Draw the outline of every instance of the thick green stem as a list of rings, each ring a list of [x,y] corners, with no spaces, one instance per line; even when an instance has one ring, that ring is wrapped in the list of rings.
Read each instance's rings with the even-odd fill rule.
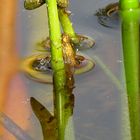
[[[120,0],[119,5],[120,3],[120,8],[121,10],[125,10],[134,9],[139,7],[139,0]]]
[[[123,48],[124,64],[126,81],[126,85],[128,100],[129,112],[130,124],[131,134],[132,140],[140,140],[140,134],[139,136],[140,128],[140,108],[139,91],[140,93],[139,86],[139,24],[138,15],[136,10],[125,10],[127,11],[122,11],[122,38]]]
[[[57,120],[58,136],[58,140],[64,140],[65,138],[65,129],[68,122],[69,118],[72,114],[73,105],[72,107],[70,106],[69,105],[71,99],[71,95],[69,92],[67,85],[67,80],[69,77],[67,79],[65,65],[64,63],[62,49],[61,39],[61,35],[59,21],[58,15],[57,4],[56,0],[46,0],[46,4],[48,5],[48,15],[49,29],[51,48],[51,64],[53,71],[53,75],[54,93],[54,101],[55,109],[54,116],[55,116]]]
[[[79,40],[76,34],[72,25],[72,21],[71,23],[68,13],[67,14],[64,8],[59,8],[58,10],[59,14],[59,18],[64,32],[65,33],[69,35],[74,43],[79,43]]]
[[[57,116],[58,128],[58,139],[61,140],[65,140],[65,136],[66,138],[66,135],[70,135],[71,137],[70,139],[66,139],[67,140],[74,140],[74,135],[73,126],[71,129],[69,123],[71,124],[74,122],[70,122],[70,116],[72,116],[73,108],[73,96],[72,92],[73,91],[69,92],[66,78],[65,72],[66,71],[61,70],[54,73],[54,95],[55,93],[54,98],[55,112],[55,116]],[[68,126],[71,131],[66,131],[66,129]],[[73,136],[73,139],[72,138]]]
[[[64,69],[63,55],[62,51],[61,38],[60,26],[59,22],[58,13],[56,0],[46,0],[46,2],[48,5],[48,17],[49,27],[49,31],[51,43],[51,61],[52,69],[55,71],[62,69]]]

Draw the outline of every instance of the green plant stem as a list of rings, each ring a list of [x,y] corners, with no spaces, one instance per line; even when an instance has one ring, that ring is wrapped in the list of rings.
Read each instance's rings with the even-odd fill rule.
[[[121,11],[122,10],[126,10],[138,8],[139,6],[139,0],[120,0],[119,4],[120,6]]]
[[[70,97],[70,94],[67,87],[67,79],[64,61],[63,60],[62,46],[61,41],[61,35],[59,21],[58,15],[57,4],[56,0],[46,0],[46,3],[48,7],[48,15],[49,29],[51,48],[51,64],[53,72],[53,82],[54,88],[53,86],[54,94],[54,107],[55,105],[54,112],[54,116],[55,116],[57,120],[58,136],[58,140],[64,140],[65,138],[65,129],[70,116],[73,114],[71,113],[73,108],[70,106],[68,106],[69,101]],[[71,135],[73,135],[72,133]]]
[[[72,22],[71,22],[68,14],[66,13],[64,8],[58,8],[59,17],[64,33],[65,33],[69,35],[74,43],[79,43],[79,40],[76,34],[72,25]]]
[[[64,69],[63,54],[62,52],[61,37],[60,27],[58,15],[57,6],[56,0],[46,0],[46,2],[48,6],[48,14],[49,30],[51,45],[51,64],[53,71],[57,71],[63,69]]]
[[[59,140],[70,140],[74,140],[74,132],[73,127],[71,128],[72,125],[69,125],[73,123],[73,121],[71,121],[70,116],[72,116],[73,108],[72,101],[73,103],[71,96],[72,98],[72,92],[68,90],[68,86],[67,83],[66,85],[67,81],[63,82],[65,79],[62,78],[65,76],[61,74],[64,74],[62,70],[55,73],[54,74],[54,83],[57,83],[55,84],[54,85],[54,95],[55,93],[54,97],[57,98],[54,100],[55,112],[55,116],[57,116],[58,123],[58,127],[59,131],[58,129]],[[66,139],[65,139],[65,135],[66,136],[69,135],[70,137]],[[70,131],[66,131],[66,127],[67,128],[68,128],[67,130],[72,130]],[[59,84],[58,82],[59,80]]]
[[[140,93],[139,86],[139,25],[138,14],[136,10],[127,10],[121,12],[122,18],[122,39],[123,49],[124,65],[126,81],[126,87],[128,99],[129,112],[130,124],[131,134],[132,140],[140,140],[140,133],[139,135],[140,129],[140,108],[139,91]]]

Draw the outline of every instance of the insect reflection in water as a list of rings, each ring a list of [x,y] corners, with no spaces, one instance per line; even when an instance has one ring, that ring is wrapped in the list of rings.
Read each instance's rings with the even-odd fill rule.
[[[103,25],[104,27],[113,28],[118,28],[120,20],[119,19],[119,4],[117,1],[116,3],[112,3],[108,5],[104,8],[102,8],[98,10],[97,11],[95,14],[95,16],[97,16],[99,24]]]
[[[29,57],[24,60],[21,66],[21,70],[23,70],[30,78],[39,82],[48,83],[52,83],[52,74],[51,61],[51,57],[50,50],[48,51],[44,50],[47,52],[40,54],[34,55]],[[74,69],[74,74],[79,74],[84,73],[91,70],[95,65],[94,61],[89,58],[78,52],[78,54],[74,51],[74,47],[72,43],[71,44],[70,39],[68,35],[63,34],[62,37],[62,45],[63,55],[64,63],[67,64],[67,63],[71,65]],[[50,48],[50,45],[49,46]]]

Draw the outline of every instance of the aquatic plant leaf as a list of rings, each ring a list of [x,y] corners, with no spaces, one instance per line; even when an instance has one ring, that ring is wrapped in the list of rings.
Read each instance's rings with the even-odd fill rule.
[[[21,128],[12,120],[5,114],[1,112],[0,113],[0,124],[1,124],[11,133],[19,140],[34,140]]]
[[[44,139],[45,140],[56,140],[57,138],[57,134],[56,121],[55,117],[51,115],[51,114],[42,104],[38,102],[35,98],[31,97],[30,101],[31,103],[32,108],[35,114],[39,120],[42,128]]]

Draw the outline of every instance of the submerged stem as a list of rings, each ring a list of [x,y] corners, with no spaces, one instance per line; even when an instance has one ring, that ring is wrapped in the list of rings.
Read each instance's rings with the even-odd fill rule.
[[[120,0],[119,5],[120,3],[120,8],[121,10],[125,10],[134,9],[139,7],[139,0]]]
[[[57,8],[57,4],[56,0],[46,0],[46,2],[48,6],[48,13],[49,31],[50,36],[51,52],[51,65],[53,72],[53,80],[54,88],[53,86],[54,92],[54,104],[55,108],[54,117],[56,117],[57,122],[58,134],[58,140],[64,140],[65,138],[65,129],[70,116],[72,115],[72,112],[73,106],[70,106],[71,95],[69,92],[69,88],[67,84],[68,81],[66,80],[70,77],[67,78],[67,75],[64,62],[63,59],[62,45],[61,40],[61,35],[59,21]],[[72,133],[71,135],[73,135]]]

